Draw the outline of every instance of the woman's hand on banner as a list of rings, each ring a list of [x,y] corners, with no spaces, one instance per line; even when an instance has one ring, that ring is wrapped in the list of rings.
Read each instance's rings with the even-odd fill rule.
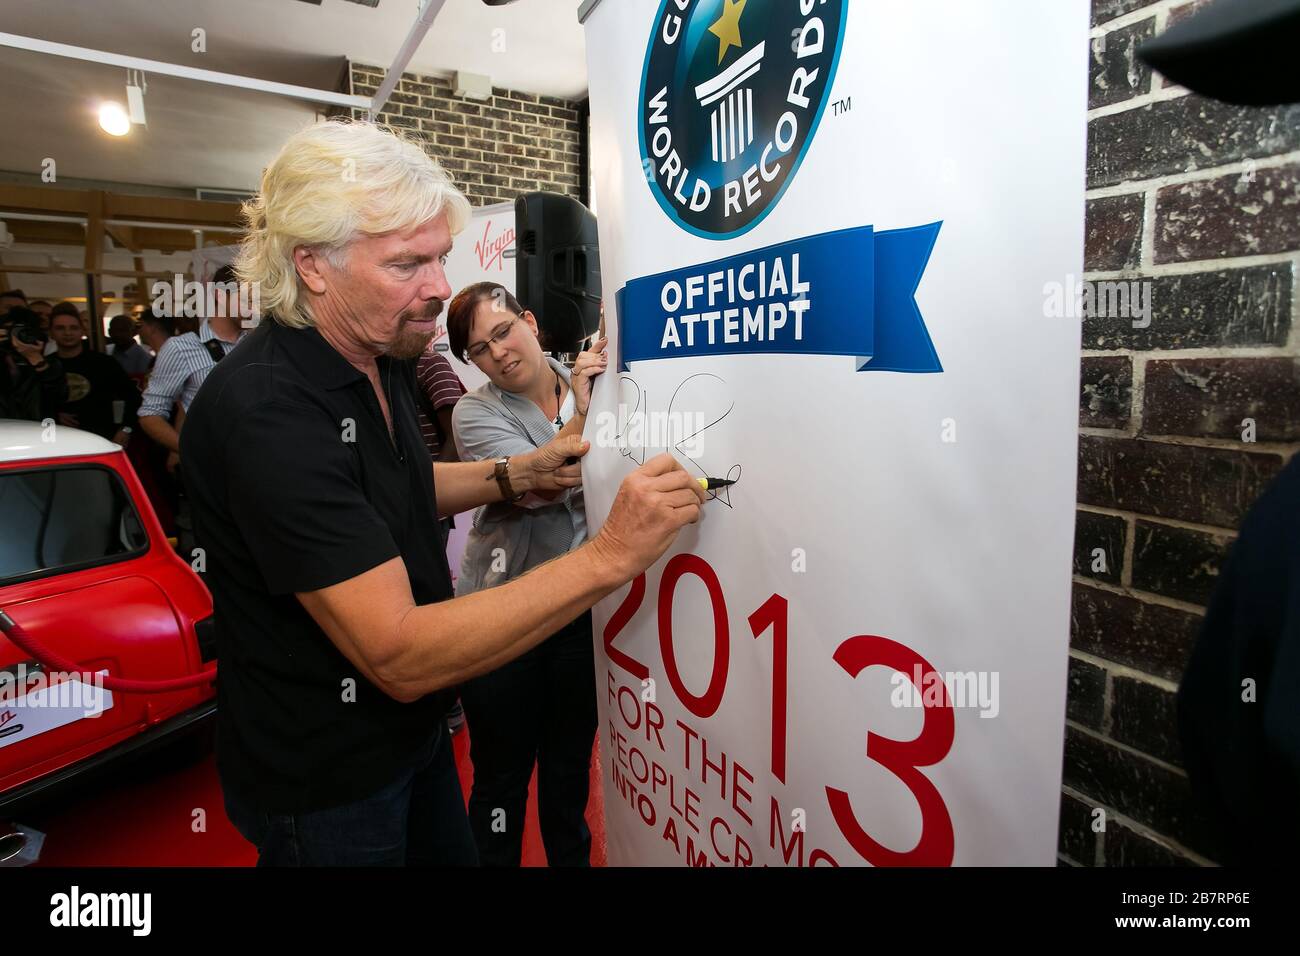
[[[601,560],[618,569],[623,580],[630,580],[660,558],[668,549],[683,526],[697,522],[707,497],[696,480],[669,454],[663,452],[624,478],[601,532],[590,542]]]
[[[607,338],[602,337],[595,342],[590,350],[584,351],[579,354],[572,370],[571,379],[577,413],[584,416],[588,413],[591,398],[594,378],[604,372],[608,366]]]

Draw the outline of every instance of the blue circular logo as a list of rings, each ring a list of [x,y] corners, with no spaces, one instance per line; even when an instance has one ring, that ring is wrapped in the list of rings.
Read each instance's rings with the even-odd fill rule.
[[[828,102],[841,49],[848,0],[663,0],[654,24],[641,84],[639,124],[641,159],[648,184],[664,211],[687,231],[709,239],[733,238],[752,229],[774,208],[798,170]]]

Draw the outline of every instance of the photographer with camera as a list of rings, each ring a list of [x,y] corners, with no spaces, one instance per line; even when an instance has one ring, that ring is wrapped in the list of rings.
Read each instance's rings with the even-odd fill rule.
[[[0,291],[0,317],[5,316],[11,309],[28,307],[28,300],[22,289],[13,289],[11,290]]]
[[[66,377],[57,357],[43,355],[48,337],[41,327],[41,317],[27,308],[19,306],[10,308],[0,319],[0,418],[22,419],[37,422],[54,418],[67,397]]]

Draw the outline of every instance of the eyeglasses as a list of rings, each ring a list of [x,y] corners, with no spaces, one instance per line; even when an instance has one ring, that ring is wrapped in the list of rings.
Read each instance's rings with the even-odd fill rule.
[[[467,357],[476,362],[487,354],[491,345],[501,343],[508,337],[521,316],[516,316],[490,336],[485,342],[478,343],[466,350]]]

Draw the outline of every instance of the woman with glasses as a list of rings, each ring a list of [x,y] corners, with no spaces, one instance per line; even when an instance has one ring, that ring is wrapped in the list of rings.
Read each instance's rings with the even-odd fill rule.
[[[597,723],[591,615],[587,612],[524,655],[462,686],[461,698],[467,718],[474,775],[468,813],[483,866],[519,866],[529,784],[535,763],[538,775],[539,823],[549,866],[588,866],[592,838],[585,820],[592,749]],[[484,282],[467,287],[451,301],[446,321],[451,353],[476,365],[490,381],[459,399],[453,414],[453,431],[462,461],[505,461],[509,456],[529,453],[563,434],[582,434],[591,393],[591,379],[606,368],[605,339],[580,355],[572,372],[542,351],[536,319],[502,285]],[[503,486],[505,501],[483,507],[476,513],[462,562],[458,596],[500,585],[584,543],[587,531],[581,487],[548,496],[533,493],[517,496]],[[504,465],[497,472],[508,486]]]

